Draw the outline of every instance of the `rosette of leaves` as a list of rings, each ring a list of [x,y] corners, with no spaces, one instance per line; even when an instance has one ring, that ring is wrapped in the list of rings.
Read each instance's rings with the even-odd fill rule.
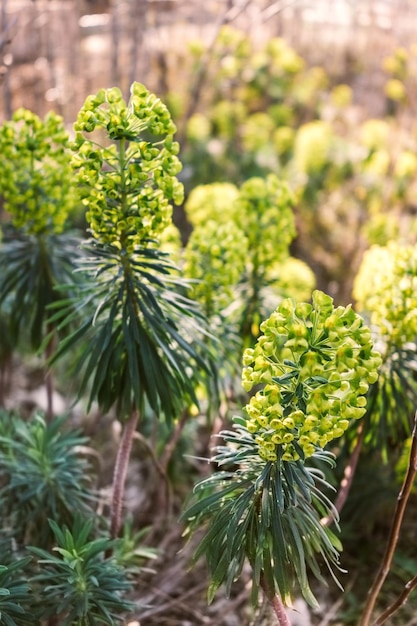
[[[369,317],[371,328],[383,359],[380,376],[377,383],[371,390],[369,417],[370,426],[366,436],[367,444],[386,451],[388,446],[400,442],[411,433],[411,427],[417,401],[417,386],[416,379],[417,367],[416,352],[417,330],[416,296],[417,282],[417,247],[390,242],[387,247],[373,246],[364,254],[363,260],[355,280],[353,293],[359,310]]]
[[[127,572],[119,567],[114,559],[106,556],[106,552],[113,547],[114,542],[105,537],[93,538],[93,521],[77,516],[71,528],[65,525],[61,527],[51,519],[49,523],[55,539],[53,553],[34,546],[28,547],[28,551],[37,559],[37,570],[31,579],[37,594],[38,603],[35,607],[35,614],[42,619],[58,616],[60,626],[79,626],[89,624],[106,624],[111,626],[117,623],[125,623],[126,615],[134,609],[134,604],[125,598],[132,585],[127,578]]]
[[[59,299],[57,285],[62,289],[74,280],[72,275],[77,255],[77,240],[65,231],[68,215],[77,202],[77,196],[72,184],[71,154],[68,148],[69,136],[60,117],[51,112],[43,120],[29,111],[20,108],[10,121],[5,122],[0,129],[0,149],[2,156],[0,167],[0,193],[6,213],[10,219],[4,226],[2,243],[0,249],[0,270],[2,278],[0,285],[0,301],[3,313],[7,313],[8,327],[7,331],[15,344],[24,341],[35,350],[39,349],[47,332],[48,306]],[[48,413],[52,413],[52,390],[48,389],[49,406]],[[46,353],[50,352],[52,345],[51,341],[46,347]],[[50,325],[48,331],[53,331]]]
[[[14,540],[20,548],[30,541],[43,548],[49,548],[53,536],[47,522],[48,518],[53,518],[58,524],[71,523],[76,512],[93,516],[96,499],[92,485],[91,467],[86,457],[80,454],[80,449],[86,445],[86,439],[78,431],[64,431],[65,417],[60,417],[47,424],[42,415],[36,414],[29,422],[12,413],[2,412],[1,417],[0,442],[0,503],[4,527],[12,528]]]
[[[211,600],[220,585],[225,584],[227,592],[241,572],[245,558],[251,563],[254,601],[261,586],[273,605],[288,604],[298,588],[313,607],[317,603],[309,586],[308,570],[323,582],[319,564],[324,562],[332,570],[338,567],[340,544],[337,538],[321,520],[328,516],[337,521],[337,512],[326,495],[330,487],[321,471],[306,464],[308,458],[332,462],[332,455],[323,450],[324,445],[343,434],[351,421],[364,416],[368,386],[376,380],[380,357],[373,349],[370,332],[350,306],[333,308],[332,299],[321,291],[314,291],[312,305],[286,299],[261,326],[262,333],[253,349],[244,352],[243,386],[248,391],[255,391],[245,408],[245,415],[234,419],[234,430],[220,433],[225,443],[216,448],[212,460],[221,469],[194,488],[194,501],[184,514],[191,531],[206,525],[207,530],[196,551],[195,560],[205,554],[211,579],[209,594]]]
[[[80,263],[79,269],[84,281],[74,299],[69,301],[67,310],[52,318],[65,328],[81,310],[84,318],[79,328],[59,345],[54,359],[81,346],[76,366],[82,377],[79,394],[89,393],[88,407],[95,401],[105,413],[115,406],[117,416],[125,426],[119,451],[122,456],[116,464],[114,499],[113,535],[120,529],[120,481],[124,482],[124,473],[139,415],[152,414],[169,421],[178,417],[185,404],[195,402],[194,385],[199,371],[204,367],[202,333],[204,321],[197,304],[184,296],[186,286],[177,269],[158,245],[159,236],[171,221],[171,201],[181,202],[182,186],[176,177],[181,168],[177,155],[180,146],[172,139],[176,128],[165,105],[141,84],[132,83],[130,101],[125,102],[118,88],[107,89],[88,97],[77,118],[73,163],[76,181],[85,205],[92,238],[85,246],[87,258]]]

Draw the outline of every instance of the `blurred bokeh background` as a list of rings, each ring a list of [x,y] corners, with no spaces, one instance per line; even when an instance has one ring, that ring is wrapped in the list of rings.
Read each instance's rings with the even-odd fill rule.
[[[382,69],[382,60],[399,46],[413,45],[417,18],[417,3],[413,0],[187,0],[1,0],[1,64],[2,94],[0,116],[5,119],[17,106],[24,106],[40,114],[52,108],[69,120],[74,117],[87,94],[99,88],[117,84],[127,90],[132,79],[145,82],[162,97],[169,90],[186,90],[189,86],[189,43],[197,40],[211,46],[221,25],[228,24],[240,29],[250,37],[258,50],[268,38],[280,36],[310,64],[323,66],[333,80],[347,80],[353,89],[357,103],[365,107],[369,114],[378,115],[384,112],[385,103],[381,95],[381,87],[385,79]]]

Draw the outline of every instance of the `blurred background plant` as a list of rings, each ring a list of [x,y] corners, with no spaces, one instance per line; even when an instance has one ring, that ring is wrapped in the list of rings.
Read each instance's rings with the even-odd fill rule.
[[[65,128],[62,118],[51,112],[43,120],[28,110],[18,109],[11,120],[3,125],[0,132],[0,148],[3,156],[0,167],[0,188],[7,220],[3,225],[3,236],[0,249],[0,265],[2,276],[0,287],[0,303],[2,316],[3,356],[2,360],[3,378],[11,357],[10,343],[16,349],[34,353],[39,351],[47,334],[50,338],[43,346],[46,360],[52,352],[56,338],[56,330],[52,324],[47,322],[49,306],[68,292],[68,284],[72,283],[78,248],[77,241],[69,230],[69,214],[76,208],[78,200],[76,190],[71,184],[72,172],[70,164],[69,135]],[[45,372],[47,399],[47,418],[53,419],[53,385],[51,372]]]

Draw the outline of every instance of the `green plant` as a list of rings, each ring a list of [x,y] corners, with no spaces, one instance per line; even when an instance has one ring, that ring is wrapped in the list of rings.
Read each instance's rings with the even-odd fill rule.
[[[220,433],[226,444],[216,448],[212,460],[221,470],[199,483],[194,490],[195,502],[183,513],[192,531],[207,525],[207,531],[196,552],[195,559],[206,556],[210,577],[209,600],[224,582],[229,593],[233,581],[240,575],[245,559],[251,564],[254,601],[261,586],[275,610],[279,623],[287,624],[283,604],[289,603],[298,585],[310,605],[316,603],[308,582],[307,567],[321,580],[319,561],[323,559],[330,569],[338,566],[340,545],[334,534],[321,520],[329,516],[337,522],[337,514],[326,493],[330,487],[321,471],[308,464],[308,458],[331,462],[332,456],[322,449],[330,441],[343,435],[351,420],[362,418],[366,411],[366,394],[370,384],[375,383],[381,358],[373,349],[370,331],[351,307],[333,307],[332,298],[319,291],[314,291],[312,305],[285,299],[261,326],[262,333],[253,349],[249,348],[244,352],[243,387],[252,392],[243,417],[234,417],[234,430]]]
[[[33,614],[33,602],[32,591],[27,581],[24,571],[31,559],[30,555],[11,562],[6,565],[0,564],[0,623],[6,626],[28,626],[40,623]]]
[[[372,246],[365,254],[354,284],[354,295],[357,301],[357,309],[369,318],[374,338],[382,355],[383,361],[378,383],[372,390],[367,421],[366,438],[365,442],[369,450],[373,446],[385,451],[386,456],[390,446],[394,446],[404,441],[411,433],[412,418],[417,401],[416,367],[415,354],[416,350],[417,320],[415,309],[415,290],[417,282],[417,248],[392,242],[387,246]]]
[[[79,453],[79,447],[85,445],[87,439],[74,430],[64,431],[65,416],[56,418],[50,423],[46,423],[42,415],[38,413],[28,422],[11,413],[3,412],[1,416],[0,459],[0,502],[2,510],[3,528],[12,528],[14,539],[21,548],[29,542],[48,549],[52,539],[47,520],[51,517],[58,524],[71,523],[76,512],[94,516],[94,506],[96,499],[91,486],[92,479],[90,462]]]
[[[295,226],[293,210],[294,199],[287,183],[270,173],[266,178],[254,177],[245,181],[239,188],[224,183],[201,186],[192,191],[186,203],[187,216],[194,227],[185,251],[186,271],[192,278],[205,279],[193,287],[205,310],[211,317],[213,310],[226,310],[231,301],[236,300],[240,306],[229,307],[239,326],[239,333],[245,346],[251,345],[258,335],[260,321],[268,314],[267,290],[277,278],[276,274],[272,280],[271,269],[288,258],[290,244],[295,235]]]
[[[51,323],[47,323],[48,306],[62,297],[66,286],[74,281],[73,272],[78,254],[77,241],[65,229],[69,214],[79,201],[76,191],[72,186],[71,154],[68,149],[69,136],[60,117],[50,112],[43,121],[33,113],[20,108],[0,129],[0,149],[2,153],[0,168],[0,192],[9,220],[3,228],[3,238],[0,248],[0,268],[2,279],[0,286],[0,301],[3,313],[7,311],[8,331],[15,345],[26,343],[35,351],[39,350],[46,335],[50,335],[49,341],[44,346],[46,357],[50,356],[56,337],[56,332]],[[52,400],[53,388],[50,372],[46,377],[48,403],[47,418],[51,419],[53,412]],[[58,284],[61,291],[57,293]]]
[[[199,370],[204,367],[202,333],[204,322],[196,304],[184,296],[186,286],[177,269],[160,249],[159,236],[171,220],[172,208],[169,201],[181,202],[183,189],[176,177],[181,168],[177,155],[180,146],[172,139],[175,128],[166,106],[140,83],[133,83],[129,103],[125,102],[119,89],[113,88],[88,97],[77,118],[73,164],[92,238],[85,246],[86,258],[79,263],[79,273],[84,280],[74,298],[66,302],[67,307],[51,318],[61,328],[67,327],[81,311],[84,318],[80,326],[60,343],[52,361],[77,348],[82,341],[75,367],[83,375],[79,391],[81,397],[89,385],[89,407],[94,400],[105,413],[115,406],[117,417],[124,426],[115,468],[111,524],[112,537],[118,536],[121,523],[122,497],[133,436],[139,419],[149,415],[170,420],[179,416],[185,404],[196,401],[194,389]]]
[[[134,605],[122,597],[132,587],[126,577],[126,572],[119,567],[114,559],[105,557],[106,552],[115,544],[107,538],[91,538],[94,522],[77,515],[71,531],[65,524],[62,528],[52,520],[48,520],[57,544],[53,549],[56,555],[34,546],[27,548],[37,559],[39,570],[32,579],[34,586],[40,590],[36,612],[41,619],[59,615],[59,624],[63,626],[85,626],[93,624],[106,624],[111,625],[123,621],[125,614],[133,609]]]

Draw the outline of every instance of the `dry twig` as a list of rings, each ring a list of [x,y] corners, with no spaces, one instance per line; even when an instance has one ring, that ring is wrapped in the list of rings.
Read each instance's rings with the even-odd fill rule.
[[[416,411],[413,430],[408,469],[400,492],[398,496],[388,540],[382,563],[374,581],[368,593],[367,601],[360,622],[360,626],[369,626],[372,614],[377,598],[385,580],[390,570],[397,543],[404,514],[411,491],[417,470],[417,411]],[[375,622],[375,624],[382,623],[384,622]],[[400,603],[397,608],[402,605]]]

